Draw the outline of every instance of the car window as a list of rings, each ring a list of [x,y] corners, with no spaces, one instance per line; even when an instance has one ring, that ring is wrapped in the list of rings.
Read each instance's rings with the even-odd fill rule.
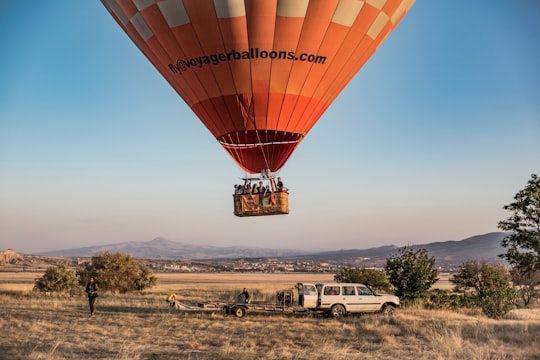
[[[372,295],[372,291],[368,288],[365,286],[357,286],[357,290],[359,295]]]
[[[303,290],[304,295],[313,295],[317,293],[315,286],[311,285],[304,285]]]
[[[342,287],[343,291],[343,295],[349,296],[356,295],[355,291],[355,287],[353,286],[344,286]]]
[[[324,295],[340,295],[340,286],[326,286],[324,289]]]

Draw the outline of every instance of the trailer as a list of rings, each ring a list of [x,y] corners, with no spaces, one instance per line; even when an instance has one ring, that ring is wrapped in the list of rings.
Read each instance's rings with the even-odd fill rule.
[[[218,301],[214,302],[204,302],[198,303],[198,307],[202,310],[209,311],[221,311],[227,314],[231,314],[241,318],[245,316],[250,312],[256,311],[261,312],[272,312],[293,313],[310,311],[308,309],[299,305],[294,305],[294,295],[292,290],[281,290],[276,293],[276,302],[272,304],[247,303],[243,301],[227,302]]]

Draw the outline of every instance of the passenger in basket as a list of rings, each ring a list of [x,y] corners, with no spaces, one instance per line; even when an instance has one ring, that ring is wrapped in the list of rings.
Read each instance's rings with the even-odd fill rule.
[[[264,194],[265,190],[265,188],[262,181],[260,181],[259,184],[258,189],[258,193],[260,194]]]
[[[265,189],[264,187],[264,192],[263,196],[262,201],[263,206],[267,206],[270,205],[271,201],[271,195],[273,195],[273,193],[272,193],[269,185],[266,185]]]
[[[251,184],[250,180],[246,179],[244,182],[243,189],[243,193],[245,194],[249,194],[251,191]]]
[[[280,177],[278,177],[277,180],[277,190],[278,192],[282,192],[284,189],[284,185]]]

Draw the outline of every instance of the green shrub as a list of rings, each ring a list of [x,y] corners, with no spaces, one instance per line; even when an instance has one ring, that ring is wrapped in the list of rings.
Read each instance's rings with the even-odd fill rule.
[[[455,310],[463,308],[474,308],[479,306],[478,297],[474,294],[469,292],[457,293],[450,290],[436,289],[431,289],[427,294],[425,302],[426,307],[433,309],[446,309]]]
[[[476,261],[470,261],[460,266],[459,270],[452,279],[457,291],[464,291],[472,289],[477,296],[479,305],[487,316],[492,318],[499,319],[508,313],[515,305],[517,298],[517,294],[512,285],[510,279],[510,275],[504,266],[497,264],[489,264],[484,261],[481,264]]]
[[[401,298],[403,304],[414,303],[416,299],[423,299],[428,291],[434,283],[438,280],[434,257],[428,257],[428,253],[426,249],[420,249],[415,251],[410,247],[405,247],[400,249],[398,254],[387,259],[386,270],[390,283],[394,286],[396,295]]]
[[[358,283],[365,284],[373,290],[378,291],[389,292],[392,287],[385,272],[377,269],[371,269],[364,267],[360,268],[356,267],[344,267],[334,276],[334,280],[338,282],[349,283]]]
[[[34,288],[39,291],[46,292],[65,292],[72,291],[78,287],[79,280],[74,270],[69,270],[63,265],[59,266],[52,266],[47,268],[43,276],[39,278],[35,279]]]
[[[119,253],[104,253],[104,254],[92,257],[90,265],[77,268],[77,274],[79,275],[81,285],[85,286],[90,276],[94,277],[100,289],[101,290],[122,293],[126,293],[131,291],[142,290],[153,287],[157,283],[157,279],[146,265],[139,262],[129,254]]]

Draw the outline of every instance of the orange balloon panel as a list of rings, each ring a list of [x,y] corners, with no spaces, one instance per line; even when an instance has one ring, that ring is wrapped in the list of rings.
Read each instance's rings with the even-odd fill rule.
[[[101,0],[118,23],[212,133],[223,147],[244,170],[250,173],[257,173],[263,170],[277,171],[281,168],[305,136],[333,101],[400,21],[412,5],[414,0],[157,0]]]

